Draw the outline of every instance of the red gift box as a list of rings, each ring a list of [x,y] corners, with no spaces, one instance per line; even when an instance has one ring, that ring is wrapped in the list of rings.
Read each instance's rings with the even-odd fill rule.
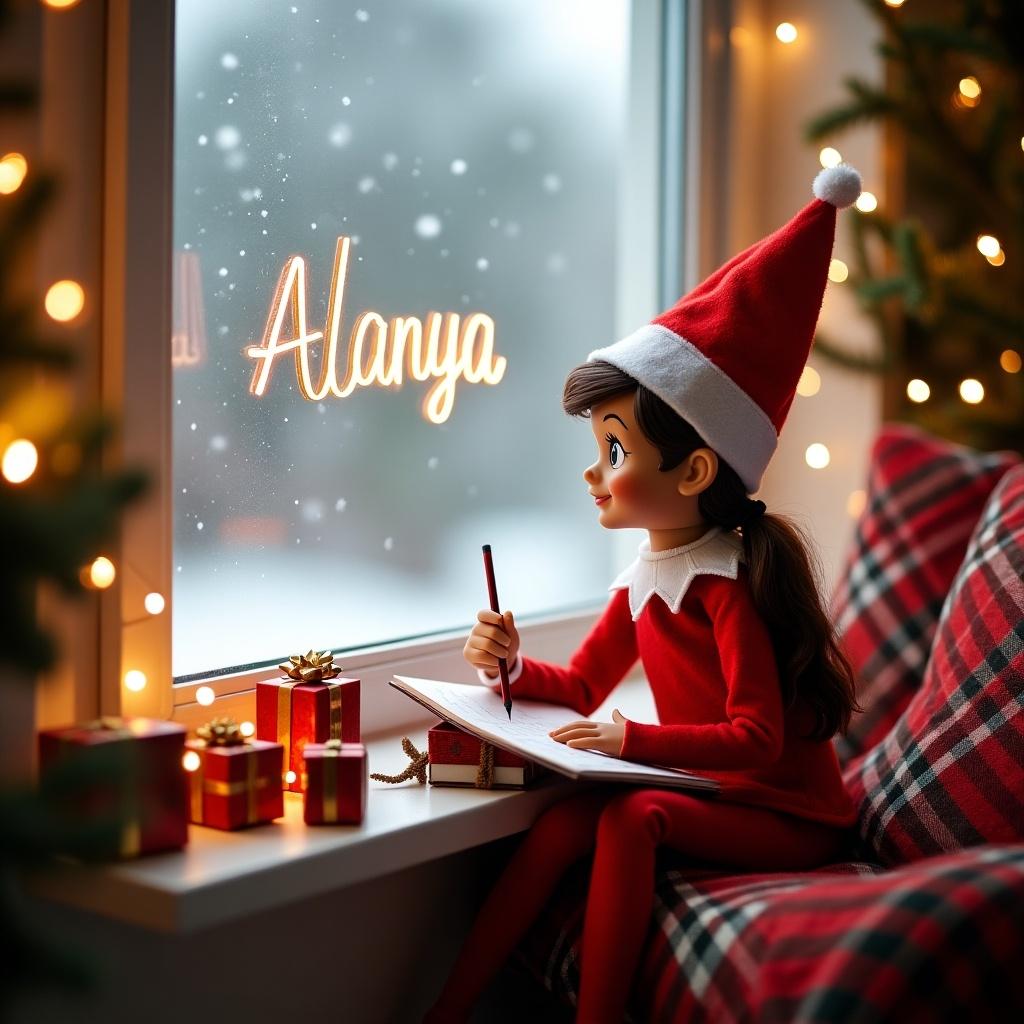
[[[121,823],[111,846],[95,851],[99,856],[124,858],[184,847],[188,838],[188,805],[185,772],[182,764],[186,731],[181,725],[167,721],[137,717],[133,718],[106,718],[80,725],[41,731],[38,736],[39,765],[43,775],[58,765],[63,769],[71,769],[92,780],[75,791],[74,803],[62,805],[60,811],[68,823],[81,822],[83,826],[93,826],[105,820]]]
[[[190,820],[195,823],[225,830],[231,830],[270,821],[284,815],[282,781],[283,747],[279,744],[255,740],[229,745],[215,745],[199,739],[190,741],[185,745],[198,755],[198,764],[190,773]]]
[[[365,813],[368,790],[367,753],[362,743],[343,743],[337,739],[323,744],[307,744],[304,749],[305,773],[304,820],[306,824],[361,824]]]
[[[543,769],[518,755],[487,743],[447,722],[440,722],[428,731],[428,753],[429,779],[432,785],[453,786],[467,786],[477,788],[524,788],[543,775]],[[494,753],[491,764],[488,748]]]
[[[355,678],[340,678],[307,682],[286,678],[275,678],[257,683],[257,735],[259,739],[280,743],[284,748],[284,772],[294,772],[294,782],[285,782],[285,789],[302,791],[303,749],[308,743],[323,743],[333,739],[348,743],[358,743],[360,739],[360,680]]]

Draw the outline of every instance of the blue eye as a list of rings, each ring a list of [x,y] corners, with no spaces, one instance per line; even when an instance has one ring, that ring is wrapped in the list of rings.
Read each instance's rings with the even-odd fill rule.
[[[623,464],[628,453],[615,435],[608,433],[605,439],[609,446],[608,457],[611,468],[618,468]]]

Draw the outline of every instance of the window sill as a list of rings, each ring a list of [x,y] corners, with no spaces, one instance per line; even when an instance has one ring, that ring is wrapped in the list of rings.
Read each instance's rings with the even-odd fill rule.
[[[42,897],[153,930],[185,933],[366,881],[526,830],[546,806],[571,793],[578,784],[553,776],[546,781],[526,791],[485,791],[404,783],[396,786],[371,780],[366,817],[361,826],[306,827],[303,821],[301,795],[285,793],[285,816],[274,823],[232,833],[190,825],[189,845],[183,850],[124,863],[96,866],[66,865],[34,881],[33,892]],[[427,718],[416,728],[378,735],[365,741],[372,771],[398,774],[409,762],[399,745],[402,734],[410,734],[420,750],[425,743],[425,731],[435,719]],[[624,682],[594,717],[608,717],[612,706],[639,720],[656,721],[649,690],[641,677]]]

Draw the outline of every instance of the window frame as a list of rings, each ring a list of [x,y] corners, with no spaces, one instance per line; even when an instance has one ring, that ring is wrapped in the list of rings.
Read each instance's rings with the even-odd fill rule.
[[[145,500],[125,513],[121,538],[119,585],[100,597],[100,709],[104,713],[174,718],[191,727],[215,713],[253,719],[255,683],[276,673],[269,667],[173,684],[171,668],[172,521],[173,509],[171,444],[172,372],[166,346],[171,332],[174,50],[174,0],[107,0],[105,116],[102,374],[102,400],[120,419],[120,432],[110,462],[149,467],[152,483]],[[691,201],[672,201],[665,188],[692,195],[684,152],[691,127],[684,88],[697,84],[680,57],[696,25],[702,3],[633,2],[631,6],[626,121],[617,214],[620,244],[616,286],[616,336],[622,337],[660,311],[663,295],[681,288],[685,249],[683,223]],[[363,679],[363,728],[367,736],[423,717],[418,707],[384,684],[395,671],[463,680],[473,678],[461,656],[466,632],[455,630],[423,639],[373,646],[339,658],[343,671]],[[604,605],[597,603],[582,610],[528,619],[521,625],[524,649],[539,657],[565,662]],[[616,534],[615,561],[625,564],[635,553],[636,536]],[[166,596],[165,612],[151,617],[143,610],[143,596],[153,589]],[[144,671],[148,685],[136,693],[121,684],[129,669]],[[216,697],[213,706],[197,705],[196,689],[211,686]]]

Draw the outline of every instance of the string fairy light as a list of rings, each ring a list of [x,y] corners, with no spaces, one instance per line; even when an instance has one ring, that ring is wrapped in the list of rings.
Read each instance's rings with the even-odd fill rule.
[[[46,311],[50,317],[56,321],[65,323],[75,319],[81,312],[84,306],[85,295],[82,286],[74,280],[66,279],[55,282],[47,291],[44,301]]]
[[[930,396],[930,387],[924,380],[916,378],[909,381],[906,388],[907,395],[910,400],[916,403],[922,403],[928,400]]]
[[[821,378],[819,373],[811,366],[805,366],[802,372],[796,387],[797,394],[803,397],[811,397],[819,392],[821,385]]]
[[[200,767],[201,761],[200,755],[195,750],[189,750],[184,755],[182,761],[184,769],[189,772],[195,772]]]
[[[200,686],[195,692],[195,698],[197,703],[202,706],[211,706],[215,699],[215,692],[210,686]]]
[[[849,270],[847,264],[842,260],[837,258],[833,258],[830,263],[828,273],[829,280],[835,283],[841,283],[847,281],[849,274]]]
[[[17,484],[23,483],[32,476],[38,466],[38,451],[32,442],[22,437],[11,442],[7,446],[0,461],[0,471],[5,479],[10,483]]]
[[[89,568],[89,578],[92,585],[98,589],[105,589],[112,585],[116,577],[116,569],[113,562],[105,556],[98,556],[91,564]]]
[[[839,165],[842,161],[841,153],[833,147],[824,147],[819,154],[819,159],[820,163],[823,168],[831,168]]]
[[[156,615],[162,613],[165,607],[165,598],[158,592],[154,591],[146,594],[144,601],[145,610],[151,615]]]
[[[1011,349],[1007,349],[1002,352],[1000,356],[1000,365],[1003,370],[1008,373],[1013,374],[1020,372],[1022,365],[1022,359],[1020,353]]]
[[[795,26],[789,22],[783,22],[776,26],[775,32],[776,38],[784,44],[792,44],[798,38],[798,32]]]
[[[805,454],[805,460],[808,466],[814,469],[823,469],[829,465],[831,456],[828,447],[821,443],[813,443],[807,447]]]
[[[978,404],[984,399],[984,388],[979,380],[972,378],[968,378],[961,381],[959,387],[959,393],[962,400],[969,404]]]
[[[126,689],[132,692],[140,692],[147,686],[147,677],[143,671],[136,669],[131,669],[126,672],[124,676],[124,685]]]
[[[19,152],[9,152],[0,159],[0,194],[5,195],[11,194],[19,188],[27,174],[28,166],[26,158]]]
[[[877,197],[871,191],[863,191],[858,198],[855,203],[857,210],[863,213],[870,213],[876,210],[878,205]]]

